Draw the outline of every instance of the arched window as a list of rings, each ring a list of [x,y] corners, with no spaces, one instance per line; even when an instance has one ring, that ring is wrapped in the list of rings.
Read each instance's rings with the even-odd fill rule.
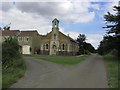
[[[62,50],[65,50],[65,46],[66,45],[62,44]]]
[[[48,49],[49,45],[47,43],[46,45],[46,49]]]
[[[57,24],[55,20],[55,27],[57,27]]]
[[[56,34],[54,34],[54,39],[56,39]]]

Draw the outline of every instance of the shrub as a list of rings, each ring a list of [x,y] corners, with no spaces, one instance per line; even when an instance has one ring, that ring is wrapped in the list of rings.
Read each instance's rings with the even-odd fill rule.
[[[10,38],[5,38],[5,40],[2,44],[2,62],[3,68],[7,66],[11,66],[10,65],[13,61],[12,60],[16,59],[16,60],[21,57],[20,53],[19,52],[19,46],[18,42],[16,38],[8,37]]]

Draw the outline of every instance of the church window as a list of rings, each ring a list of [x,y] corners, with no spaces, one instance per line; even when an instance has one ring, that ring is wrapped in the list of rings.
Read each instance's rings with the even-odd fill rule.
[[[62,44],[62,50],[65,50],[65,46],[66,45]]]
[[[56,39],[56,34],[54,34],[54,39]]]
[[[47,50],[49,45],[47,44],[46,44],[46,48]]]

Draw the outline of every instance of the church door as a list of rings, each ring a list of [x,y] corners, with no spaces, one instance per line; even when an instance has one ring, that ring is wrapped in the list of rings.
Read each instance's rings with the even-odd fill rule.
[[[56,55],[56,49],[57,49],[56,45],[53,45],[53,55]]]

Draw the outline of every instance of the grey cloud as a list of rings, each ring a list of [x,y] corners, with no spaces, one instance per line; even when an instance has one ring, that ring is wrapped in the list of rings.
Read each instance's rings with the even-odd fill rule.
[[[1,8],[2,6],[2,11],[6,11],[5,12],[11,9],[12,7],[13,9],[13,3],[11,2],[4,2],[0,3]]]
[[[37,13],[38,15],[47,16],[58,15],[62,14],[62,10],[61,12],[62,8],[60,7],[60,3],[54,2],[21,2],[20,4],[20,2],[16,4],[16,7],[23,12],[33,13]]]

